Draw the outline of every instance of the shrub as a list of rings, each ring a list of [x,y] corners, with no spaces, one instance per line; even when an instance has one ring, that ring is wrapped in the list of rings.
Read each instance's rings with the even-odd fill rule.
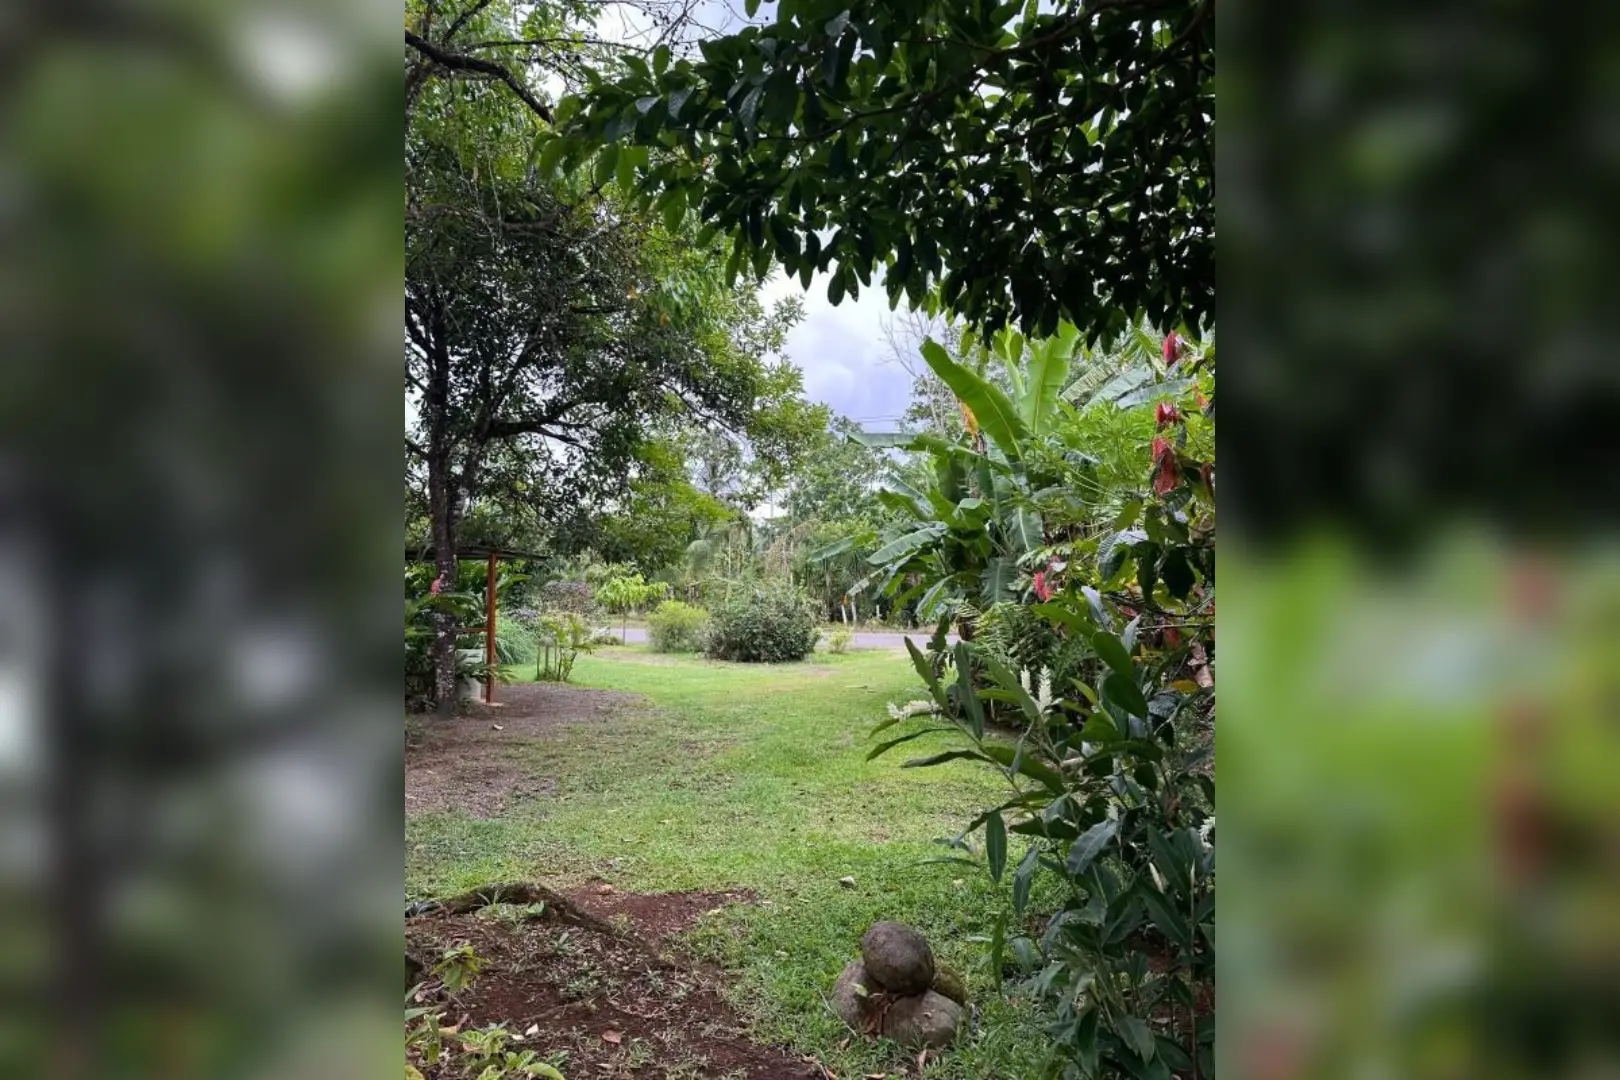
[[[819,635],[815,605],[799,590],[786,586],[775,585],[741,592],[715,606],[711,613],[705,651],[711,658],[749,662],[779,662],[803,659],[812,652]]]
[[[658,652],[694,652],[703,649],[703,631],[709,615],[704,609],[676,600],[665,600],[648,617],[649,633],[653,649]]]
[[[549,611],[563,611],[586,615],[591,614],[597,606],[591,586],[582,582],[559,580],[546,583],[539,591],[539,595],[542,607]]]
[[[833,631],[829,636],[828,648],[831,653],[842,654],[846,652],[852,643],[854,635],[852,630],[841,628]]]
[[[594,651],[593,634],[581,617],[574,613],[557,613],[543,616],[539,619],[538,652],[536,667],[536,680],[568,682],[578,653]]]

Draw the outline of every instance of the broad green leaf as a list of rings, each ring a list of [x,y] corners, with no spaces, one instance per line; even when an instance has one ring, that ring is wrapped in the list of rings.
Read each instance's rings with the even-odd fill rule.
[[[1007,533],[1016,550],[1026,554],[1037,550],[1044,542],[1044,525],[1040,514],[1029,508],[1020,508],[1007,515],[1005,522]]]
[[[939,526],[927,526],[895,539],[867,557],[868,563],[875,565],[885,565],[897,559],[910,555],[938,538],[942,530]]]
[[[1083,586],[1081,591],[1086,599],[1090,613],[1095,624],[1106,630],[1111,626],[1111,620],[1102,602],[1101,596],[1096,588],[1089,586]]]
[[[685,214],[685,201],[681,198],[673,198],[662,207],[662,220],[666,230],[672,234],[677,232]]]
[[[984,432],[1011,461],[1021,461],[1022,447],[1029,437],[1029,431],[1004,391],[988,382],[972,371],[955,363],[943,347],[929,338],[922,345],[923,356],[933,370],[973,412]]]
[[[1091,714],[1086,720],[1081,731],[1081,741],[1097,744],[1104,744],[1120,738],[1120,732],[1109,716],[1104,711],[1098,711]]]
[[[1071,877],[1077,877],[1083,874],[1099,855],[1115,837],[1119,828],[1119,820],[1109,819],[1098,823],[1090,828],[1077,839],[1071,847],[1065,863],[1066,870]]]
[[[1142,543],[1138,548],[1137,562],[1138,570],[1138,584],[1144,599],[1151,602],[1158,579],[1158,562],[1160,555],[1160,548],[1157,543]]]
[[[958,679],[958,696],[975,738],[982,739],[984,731],[983,712],[973,684],[972,674],[971,653],[966,642],[959,641],[955,647],[954,653]]]
[[[951,587],[951,580],[946,578],[933,583],[918,601],[917,610],[919,619],[925,621],[931,618],[945,591]]]
[[[1151,1061],[1155,1052],[1155,1043],[1151,1032],[1144,1021],[1134,1015],[1126,1015],[1118,1018],[1116,1022],[1116,1029],[1124,1040],[1144,1061]]]
[[[1068,377],[1072,355],[1079,336],[1078,331],[1073,325],[1066,322],[1061,324],[1059,333],[1043,342],[1033,350],[1021,399],[1023,420],[1036,435],[1047,431],[1056,413],[1055,406],[1059,398],[1059,394]]]
[[[988,745],[983,748],[983,755],[974,755],[992,760],[1011,770],[1016,765],[1016,772],[1040,783],[1054,794],[1062,794],[1066,789],[1063,777],[1057,770],[1027,757],[1020,758],[1016,751],[1011,747],[1000,745]]]
[[[986,819],[985,825],[986,835],[985,846],[990,873],[993,881],[999,884],[1005,869],[1007,850],[1007,834],[1004,820],[999,812],[992,812]]]
[[[1182,548],[1172,548],[1165,555],[1159,566],[1159,572],[1170,594],[1178,600],[1186,598],[1190,592],[1194,582],[1194,574]]]
[[[1090,629],[1092,624],[1083,614],[1064,601],[1053,601],[1034,605],[1029,610],[1052,622],[1077,632],[1084,632]]]
[[[1109,700],[1133,715],[1146,720],[1149,714],[1146,700],[1133,679],[1122,674],[1116,670],[1107,676],[1103,684],[1103,689]]]
[[[540,150],[537,161],[537,171],[540,178],[547,179],[554,175],[569,148],[568,141],[558,137],[552,137],[546,139]]]
[[[1018,575],[1016,561],[1008,557],[998,556],[988,561],[982,579],[981,594],[986,606],[996,603],[1013,600],[1014,596],[1012,585]]]
[[[1041,711],[1038,704],[1015,672],[995,656],[986,654],[983,658],[985,669],[1000,689],[1012,695],[1014,700],[1018,703],[1031,724],[1038,723],[1041,717]]]
[[[1015,912],[1021,916],[1027,906],[1030,889],[1034,875],[1039,865],[1040,846],[1031,845],[1015,871],[1013,885],[1013,900]]]
[[[812,563],[819,563],[843,553],[851,549],[859,539],[859,535],[851,535],[832,542],[810,553],[805,556],[806,561]]]
[[[943,690],[930,662],[908,637],[903,640],[916,670],[930,691],[933,698],[942,710],[947,708],[948,702]]]
[[[604,186],[613,179],[620,154],[620,149],[617,145],[610,143],[603,147],[597,158],[593,175],[593,181],[599,187]]]
[[[1097,654],[1116,672],[1129,679],[1135,679],[1134,668],[1127,649],[1117,637],[1105,631],[1097,631],[1090,639]]]

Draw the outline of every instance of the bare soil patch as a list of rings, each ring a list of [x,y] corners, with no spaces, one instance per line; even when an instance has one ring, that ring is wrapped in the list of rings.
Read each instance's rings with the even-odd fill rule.
[[[669,936],[690,930],[702,916],[734,903],[753,903],[758,897],[748,889],[719,892],[694,891],[661,893],[620,892],[600,879],[593,879],[585,885],[566,893],[567,898],[583,910],[607,923],[616,923],[624,919],[642,939],[655,948],[661,947]]]
[[[408,816],[454,809],[478,818],[500,817],[513,799],[550,795],[555,789],[555,780],[530,774],[512,751],[523,744],[535,742],[561,727],[599,722],[621,710],[636,706],[642,699],[635,695],[551,683],[506,684],[497,688],[498,707],[471,705],[467,714],[448,722],[432,717],[413,717],[408,727],[405,755],[405,808]]]
[[[553,918],[523,919],[516,908],[494,908],[466,915],[429,914],[407,920],[407,939],[412,952],[431,956],[468,941],[485,963],[479,976],[453,1000],[441,996],[422,1003],[444,1008],[444,1022],[465,1029],[500,1023],[543,1057],[565,1051],[563,1070],[569,1077],[752,1080],[821,1080],[825,1074],[814,1062],[752,1041],[744,1024],[720,994],[720,974],[685,962],[668,936],[691,927],[703,913],[747,897],[746,893],[698,892],[651,894],[602,893],[598,883],[569,894],[569,899],[595,916],[627,927],[615,934]],[[460,1080],[451,1065],[423,1071],[432,1080]]]

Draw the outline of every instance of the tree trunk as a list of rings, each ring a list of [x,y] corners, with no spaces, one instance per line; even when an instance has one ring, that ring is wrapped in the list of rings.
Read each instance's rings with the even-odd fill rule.
[[[456,590],[458,576],[455,549],[454,508],[448,464],[441,455],[432,454],[428,463],[429,507],[437,573],[445,591]],[[454,615],[436,611],[432,656],[434,663],[434,699],[438,717],[448,719],[454,716],[458,703],[456,642],[457,638]]]

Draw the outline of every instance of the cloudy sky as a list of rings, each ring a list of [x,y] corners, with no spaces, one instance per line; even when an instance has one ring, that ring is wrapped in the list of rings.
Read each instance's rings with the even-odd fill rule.
[[[860,422],[869,430],[884,430],[897,422],[909,399],[910,376],[897,364],[889,360],[882,330],[883,319],[891,317],[886,294],[875,279],[873,288],[861,290],[858,300],[847,297],[835,308],[826,297],[827,275],[814,276],[808,290],[801,290],[798,277],[787,279],[777,272],[762,288],[762,297],[768,304],[785,295],[801,295],[805,306],[805,319],[791,332],[784,350],[789,360],[803,371],[806,397],[830,405],[835,412]],[[904,301],[893,315],[905,314]]]

